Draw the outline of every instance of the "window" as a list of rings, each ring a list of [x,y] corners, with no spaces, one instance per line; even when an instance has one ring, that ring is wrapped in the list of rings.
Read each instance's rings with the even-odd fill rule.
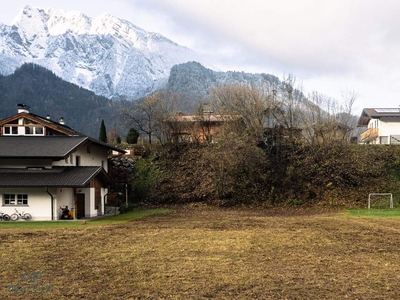
[[[25,134],[28,135],[33,135],[34,133],[34,128],[32,127],[26,126],[25,129]]]
[[[18,135],[18,126],[5,126],[4,129],[4,134],[7,135]]]
[[[79,166],[81,165],[81,157],[77,155],[75,158],[76,162],[76,164],[74,165]]]
[[[37,126],[25,126],[25,135],[43,135],[44,132],[43,127]]]
[[[42,127],[34,127],[35,131],[35,134],[38,135],[43,135],[44,133],[44,128]]]
[[[20,126],[14,125],[16,126],[5,126],[4,129],[4,135],[44,135],[44,127],[40,126]]]
[[[28,195],[26,194],[18,194],[17,197],[17,205],[28,205]]]
[[[3,197],[3,205],[28,205],[28,195],[26,194],[4,194]]]
[[[3,204],[6,205],[14,205],[16,204],[15,199],[15,195],[13,194],[4,194],[3,200],[4,200]]]

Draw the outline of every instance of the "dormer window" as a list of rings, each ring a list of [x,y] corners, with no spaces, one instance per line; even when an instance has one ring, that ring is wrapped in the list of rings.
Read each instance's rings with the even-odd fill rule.
[[[4,127],[4,135],[44,135],[44,128],[41,126],[29,126],[7,125],[5,126]]]
[[[39,126],[26,126],[25,129],[25,135],[43,135],[44,129],[43,131],[43,127]]]
[[[34,127],[35,133],[35,135],[44,135],[44,128],[40,126],[36,126]]]
[[[18,127],[16,126],[5,126],[4,129],[4,134],[7,135],[18,135]]]

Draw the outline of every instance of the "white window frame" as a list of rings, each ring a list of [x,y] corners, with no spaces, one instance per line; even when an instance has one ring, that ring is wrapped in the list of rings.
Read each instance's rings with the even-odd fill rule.
[[[4,135],[18,135],[18,126],[14,125],[15,126],[12,125],[8,126],[4,126]],[[15,131],[16,128],[16,132],[12,132]],[[6,132],[9,131],[8,133]]]
[[[10,125],[8,125],[4,126],[4,135],[10,135],[14,136],[15,135],[34,136],[44,136],[45,129],[43,126],[37,125],[36,124],[32,126]],[[26,128],[32,128],[32,133],[26,133]]]
[[[17,194],[17,205],[20,206],[24,206],[28,205],[28,194]]]
[[[16,205],[16,201],[15,194],[3,194],[3,206],[9,206]]]
[[[18,194],[20,193],[15,194],[11,193],[6,193],[8,194],[3,194],[3,206],[28,206],[29,204],[29,199],[28,194]]]

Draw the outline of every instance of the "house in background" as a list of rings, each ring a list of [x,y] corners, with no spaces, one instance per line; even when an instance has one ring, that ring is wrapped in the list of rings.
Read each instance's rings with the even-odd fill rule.
[[[170,136],[171,141],[175,143],[184,142],[216,142],[216,136],[223,131],[222,130],[228,126],[230,126],[230,130],[235,130],[235,131],[243,129],[243,124],[241,116],[237,115],[228,115],[214,114],[210,111],[207,111],[202,114],[196,115],[185,115],[181,113],[178,113],[165,121],[169,131],[168,135]]]
[[[18,113],[0,121],[0,199],[1,207],[0,212],[10,214],[14,213],[16,208],[19,212],[25,211],[33,215],[33,220],[58,220],[60,215],[59,206],[67,206],[73,210],[75,218],[89,218],[103,214],[106,197],[112,181],[108,174],[108,157],[111,150],[123,155],[124,151],[82,134],[67,126],[62,119],[58,122],[30,113],[27,105],[18,104]]]
[[[360,142],[367,144],[400,144],[400,108],[364,108],[360,117],[358,121],[358,127],[365,127],[366,129],[360,136]]]

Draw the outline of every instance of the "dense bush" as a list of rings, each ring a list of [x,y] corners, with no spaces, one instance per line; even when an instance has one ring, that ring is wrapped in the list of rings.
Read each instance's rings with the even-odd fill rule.
[[[248,144],[240,140],[232,141],[228,139],[217,144],[199,145],[190,144],[165,146],[155,164],[154,157],[148,160],[141,160],[138,165],[138,176],[134,185],[137,194],[158,203],[178,203],[194,201],[218,201],[226,205],[249,204],[267,205],[288,204],[296,205],[317,203],[322,205],[356,207],[366,205],[369,192],[389,192],[400,197],[400,147],[392,145],[360,145],[340,143],[332,143],[324,145],[298,144],[288,144],[273,153]],[[167,173],[161,172],[160,165],[166,166]]]
[[[137,208],[137,205],[135,205],[131,203],[125,204],[127,203],[121,203],[119,208],[119,212],[122,214],[131,212],[132,211],[136,208]]]
[[[339,143],[332,143],[323,145],[298,145],[294,151],[290,151],[286,160],[280,162],[278,167],[274,168],[281,172],[273,186],[275,192],[280,199],[284,199],[298,203],[304,203],[312,201],[327,203],[331,205],[364,205],[369,193],[374,192],[397,192],[397,182],[398,164],[397,160],[399,148],[395,146],[381,145],[359,145]]]
[[[148,198],[148,194],[155,188],[158,182],[160,182],[163,177],[165,172],[164,170],[163,161],[161,161],[157,155],[152,155],[146,158],[137,160],[134,164],[135,173],[134,178],[131,183],[132,185],[133,198],[137,201],[142,202]]]

